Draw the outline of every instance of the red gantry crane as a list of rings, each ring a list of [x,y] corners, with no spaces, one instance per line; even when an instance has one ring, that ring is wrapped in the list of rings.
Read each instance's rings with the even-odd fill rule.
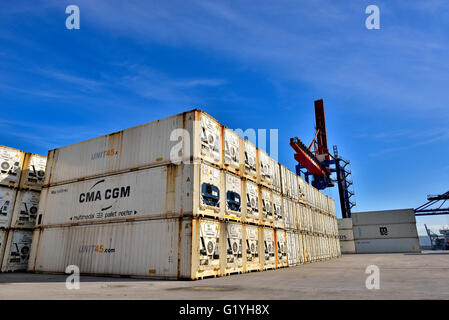
[[[308,148],[299,138],[295,137],[290,139],[290,145],[296,152],[294,156],[298,164],[296,167],[296,173],[301,176],[303,175],[309,184],[310,176],[314,177],[310,184],[320,190],[335,186],[333,182],[337,182],[339,191],[341,210],[343,218],[351,217],[351,209],[356,204],[349,199],[355,194],[348,188],[353,184],[348,178],[352,173],[346,168],[349,162],[339,158],[337,146],[333,147],[333,155],[329,154],[324,107],[324,101],[321,99],[314,102],[315,106],[316,130],[314,138]],[[333,180],[331,176],[334,171],[337,179]]]

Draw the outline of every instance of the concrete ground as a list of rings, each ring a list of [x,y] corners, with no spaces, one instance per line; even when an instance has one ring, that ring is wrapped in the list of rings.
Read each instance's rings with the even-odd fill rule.
[[[91,277],[81,276],[80,290],[68,290],[65,286],[66,275],[49,275],[22,273],[12,273],[0,274],[0,299],[271,299],[445,299],[449,299],[449,253],[436,251],[419,254],[377,254],[345,255],[341,258],[272,271],[260,272],[194,281],[176,281],[142,280],[123,278]],[[365,271],[368,265],[378,265],[380,272],[380,290],[368,290],[364,284],[368,275]]]

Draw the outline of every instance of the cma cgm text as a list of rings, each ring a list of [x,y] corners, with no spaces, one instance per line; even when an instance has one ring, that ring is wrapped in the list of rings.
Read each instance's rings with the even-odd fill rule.
[[[110,189],[106,189],[103,194],[101,191],[95,191],[83,193],[81,193],[79,197],[79,203],[98,201],[105,199],[107,200],[110,199],[122,198],[129,197],[130,195],[130,186],[125,186],[127,187],[119,187]]]

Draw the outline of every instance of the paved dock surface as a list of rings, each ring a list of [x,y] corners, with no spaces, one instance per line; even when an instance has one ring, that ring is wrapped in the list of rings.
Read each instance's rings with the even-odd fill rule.
[[[449,252],[430,252],[419,254],[375,254],[345,255],[341,258],[272,271],[261,272],[195,281],[176,281],[144,280],[125,278],[93,277],[81,276],[80,290],[68,290],[65,285],[66,275],[48,275],[25,273],[8,273],[0,274],[0,299],[449,299]],[[380,271],[380,290],[367,290],[365,283],[368,276],[365,272],[368,265],[377,265]]]

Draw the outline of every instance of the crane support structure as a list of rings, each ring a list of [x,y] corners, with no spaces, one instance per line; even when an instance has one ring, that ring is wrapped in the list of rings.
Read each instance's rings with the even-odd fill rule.
[[[427,200],[429,201],[415,209],[415,216],[420,216],[441,215],[445,215],[449,214],[449,207],[443,207],[443,206],[449,198],[449,191],[439,195],[428,195]]]

